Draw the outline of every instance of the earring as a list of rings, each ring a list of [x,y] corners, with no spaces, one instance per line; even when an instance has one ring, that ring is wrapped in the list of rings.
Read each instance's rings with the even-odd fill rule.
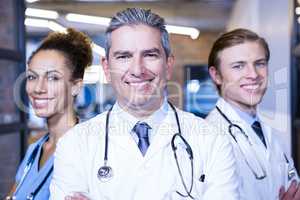
[[[71,93],[71,94],[73,97],[78,95],[78,92],[75,90],[74,89]]]

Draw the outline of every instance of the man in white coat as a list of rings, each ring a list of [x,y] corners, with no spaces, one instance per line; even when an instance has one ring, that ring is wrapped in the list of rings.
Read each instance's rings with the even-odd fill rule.
[[[230,138],[237,159],[240,187],[241,199],[256,200],[270,200],[279,199],[283,200],[296,199],[300,199],[300,189],[297,181],[298,177],[291,158],[285,152],[278,135],[272,132],[271,128],[261,121],[257,113],[257,106],[261,101],[267,88],[268,74],[269,48],[265,40],[252,31],[244,29],[237,29],[220,36],[214,44],[210,53],[208,62],[210,75],[216,85],[220,95],[221,96],[212,112],[207,116],[207,120]]]
[[[55,155],[53,180],[50,187],[52,200],[70,199],[117,200],[174,200],[178,199],[235,200],[239,198],[234,158],[229,140],[209,127],[207,123],[202,119],[173,107],[167,100],[166,85],[171,76],[174,60],[170,50],[169,38],[162,18],[149,10],[130,8],[116,14],[112,19],[106,33],[106,56],[102,62],[107,79],[113,86],[117,99],[111,110],[101,114],[92,119],[78,125],[71,130],[59,141]],[[175,160],[174,151],[177,156]]]

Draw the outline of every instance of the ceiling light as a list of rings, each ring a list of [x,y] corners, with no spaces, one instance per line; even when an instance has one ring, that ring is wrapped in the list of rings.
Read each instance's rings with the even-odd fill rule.
[[[109,25],[111,19],[109,18],[103,17],[91,16],[87,15],[83,15],[72,13],[70,13],[66,15],[66,19],[70,21],[77,22],[87,23],[100,25],[107,26]]]
[[[37,17],[51,19],[57,19],[59,16],[58,12],[50,10],[46,10],[31,8],[27,8],[25,12],[25,14],[26,16]]]
[[[27,26],[37,27],[48,28],[48,20],[38,19],[26,18],[24,24],[25,22],[26,27]]]
[[[76,14],[74,13],[69,13],[65,16],[68,21],[77,22],[94,24],[106,26],[110,26],[109,25],[111,18],[94,16]],[[166,28],[169,33],[180,34],[184,35],[188,35],[193,39],[197,39],[199,36],[200,32],[199,30],[195,28],[189,27],[180,26],[166,25]]]
[[[160,1],[158,0],[76,0],[74,1],[83,2],[151,2]]]
[[[66,33],[67,28],[66,28],[59,24],[53,21],[48,21],[48,28],[54,31],[65,32]]]
[[[198,92],[200,88],[200,84],[199,80],[190,80],[187,85],[187,88],[190,93],[196,93]]]
[[[200,33],[200,31],[195,28],[189,27],[180,26],[166,25],[166,28],[169,33],[180,34],[184,35],[188,35],[193,39],[197,39]]]
[[[59,24],[51,20],[38,19],[30,18],[26,18],[25,21],[25,25],[27,26],[38,27],[45,28],[49,28],[50,30],[62,32],[66,32],[66,28]]]
[[[300,15],[300,7],[296,7],[295,9],[295,13],[298,15]]]
[[[26,0],[27,3],[32,3],[37,1],[39,0]]]

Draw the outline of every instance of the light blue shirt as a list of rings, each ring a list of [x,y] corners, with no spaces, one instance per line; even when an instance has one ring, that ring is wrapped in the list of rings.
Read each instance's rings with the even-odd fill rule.
[[[52,176],[52,171],[48,177],[49,172],[53,165],[54,158],[53,154],[40,169],[38,169],[39,161],[43,144],[48,140],[49,136],[47,134],[36,142],[30,145],[26,153],[25,157],[20,165],[16,175],[16,183],[18,184],[18,188],[14,195],[16,198],[16,200],[25,200],[28,195],[36,190],[43,181],[45,180],[44,184],[43,184],[38,192],[34,198],[34,200],[45,200],[49,199],[50,194],[49,187]],[[27,174],[22,182],[20,182],[25,173],[24,171],[29,161],[32,156],[36,148],[37,153],[29,170]]]
[[[126,122],[126,126],[123,127],[123,131],[126,133],[130,133],[137,144],[139,140],[138,137],[134,131],[132,131],[133,128],[137,122],[146,122],[151,128],[149,131],[149,138],[150,146],[152,141],[158,130],[161,123],[167,115],[168,111],[168,102],[167,98],[164,98],[163,102],[160,108],[153,113],[149,116],[143,119],[139,119],[130,114],[122,109],[119,104],[118,102],[114,104],[113,108],[114,112],[118,112],[118,116]],[[171,112],[173,112],[172,109]]]
[[[253,116],[248,113],[243,111],[236,107],[230,104],[233,109],[234,109],[241,119],[242,119],[246,122],[251,126],[255,121],[259,121],[258,117],[256,116],[258,115]]]

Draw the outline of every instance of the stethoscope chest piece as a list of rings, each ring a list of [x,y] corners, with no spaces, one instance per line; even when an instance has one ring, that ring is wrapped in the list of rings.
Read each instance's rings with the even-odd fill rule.
[[[105,182],[109,181],[113,176],[113,172],[111,167],[106,165],[103,166],[99,168],[97,176],[100,181]]]
[[[296,173],[294,167],[292,170],[291,168],[288,172],[288,179],[289,181],[293,179],[295,177]]]
[[[33,200],[34,199],[34,195],[32,193],[30,194],[26,197],[26,200]]]

